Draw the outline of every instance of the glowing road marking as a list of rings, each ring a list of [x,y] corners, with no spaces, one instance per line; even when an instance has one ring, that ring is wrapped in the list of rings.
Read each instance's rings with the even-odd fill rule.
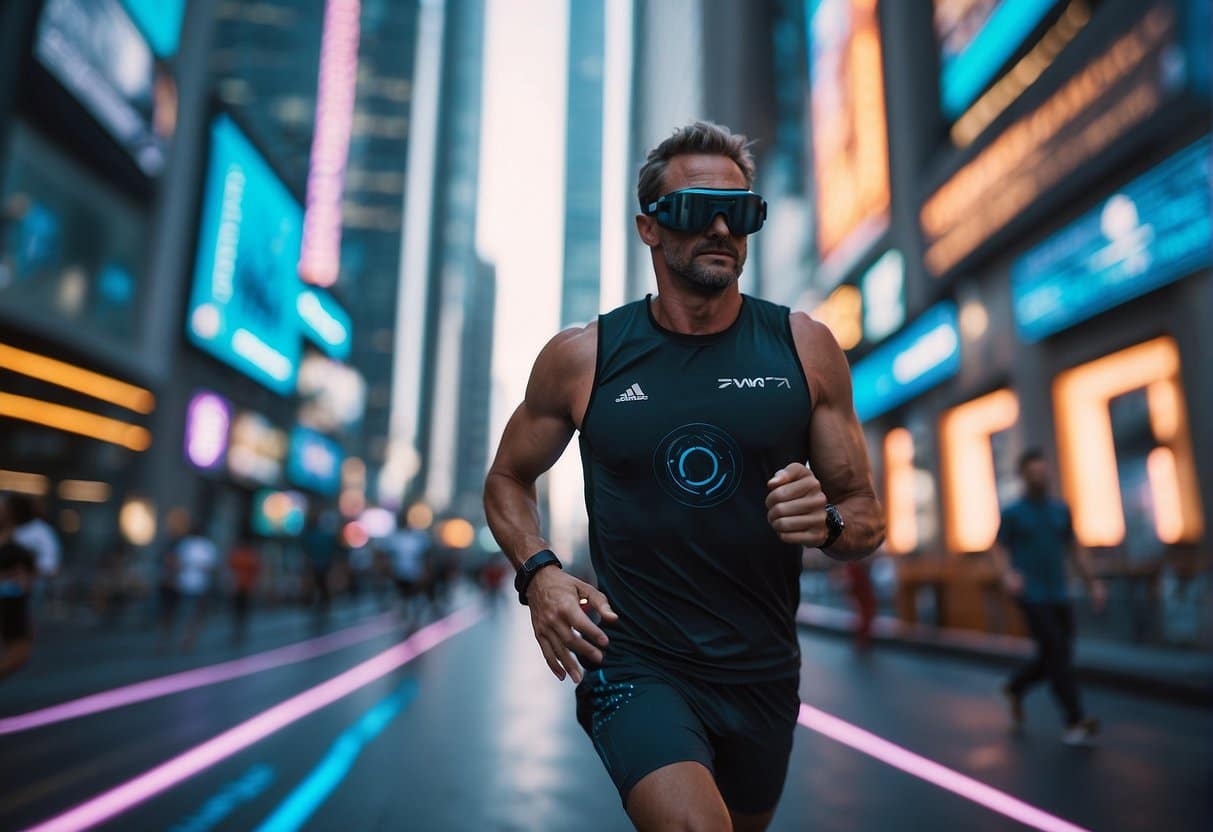
[[[397,689],[374,705],[358,721],[339,736],[321,761],[275,810],[271,816],[257,828],[256,832],[294,832],[303,827],[315,812],[348,775],[364,747],[378,736],[416,695],[417,682],[408,678]]]
[[[344,630],[222,663],[201,667],[100,692],[44,708],[0,719],[0,735],[15,733],[201,687],[210,685],[323,655],[391,631],[398,625],[393,614],[387,614]]]
[[[482,611],[465,609],[430,624],[396,645],[336,676],[286,700],[148,771],[26,831],[31,832],[78,832],[106,821],[159,794],[320,709],[377,680],[477,622],[483,615]]]
[[[275,770],[265,763],[258,763],[245,772],[239,779],[224,786],[221,791],[205,803],[198,813],[171,827],[167,832],[209,832],[217,827],[243,805],[255,799],[271,786],[275,778]]]
[[[1059,818],[1001,791],[919,755],[841,719],[802,703],[798,720],[801,725],[901,770],[1042,832],[1090,832],[1084,828]]]

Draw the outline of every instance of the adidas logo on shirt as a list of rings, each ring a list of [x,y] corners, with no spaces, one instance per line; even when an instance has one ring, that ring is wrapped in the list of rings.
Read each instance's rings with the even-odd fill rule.
[[[638,383],[634,383],[615,399],[615,402],[636,401],[640,401],[647,400],[649,397],[643,392]]]

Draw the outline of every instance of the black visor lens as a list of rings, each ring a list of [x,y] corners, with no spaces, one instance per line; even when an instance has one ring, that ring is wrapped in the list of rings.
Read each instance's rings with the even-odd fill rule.
[[[759,231],[765,219],[766,209],[764,200],[758,195],[748,191],[712,191],[704,189],[675,191],[658,201],[657,218],[662,225],[673,230],[692,233],[697,233],[707,229],[717,214],[723,214],[731,233],[737,235],[746,235]]]

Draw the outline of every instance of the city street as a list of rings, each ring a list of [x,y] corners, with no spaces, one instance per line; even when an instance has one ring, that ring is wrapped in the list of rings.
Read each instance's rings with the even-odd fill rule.
[[[574,718],[572,686],[552,678],[533,643],[525,610],[507,604],[485,614],[467,598],[464,607],[393,649],[405,635],[394,619],[366,606],[335,612],[321,636],[301,613],[277,613],[257,621],[249,644],[237,651],[227,646],[224,627],[216,622],[193,656],[170,658],[140,655],[155,648],[152,634],[55,634],[29,667],[0,687],[0,828],[111,829],[621,830],[630,828],[610,781]],[[802,720],[774,830],[1003,829],[1033,827],[1043,829],[1208,830],[1211,712],[1088,688],[1089,709],[1104,721],[1104,733],[1095,748],[1070,748],[1059,743],[1059,718],[1045,691],[1029,697],[1027,730],[1013,736],[998,691],[1000,673],[992,668],[883,648],[857,655],[845,639],[803,635]],[[123,705],[111,696],[107,709],[74,718],[43,712],[50,723],[23,729],[12,717],[116,687],[126,691],[154,668],[157,674],[209,667],[180,683],[181,691]],[[244,665],[219,665],[247,656]]]

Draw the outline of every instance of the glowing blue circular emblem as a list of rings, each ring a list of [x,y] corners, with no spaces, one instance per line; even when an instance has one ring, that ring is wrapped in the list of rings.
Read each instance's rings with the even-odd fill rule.
[[[682,504],[692,507],[705,508],[717,505],[732,496],[739,485],[743,468],[741,452],[738,443],[722,429],[705,423],[691,423],[671,431],[658,445],[654,454],[654,473],[665,492]]]

